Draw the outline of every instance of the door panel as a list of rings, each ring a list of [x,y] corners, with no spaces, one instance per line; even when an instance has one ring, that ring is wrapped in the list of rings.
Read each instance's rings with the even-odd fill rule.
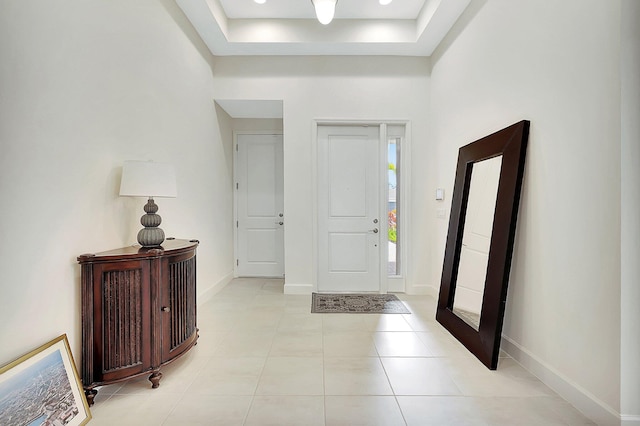
[[[237,218],[237,254],[236,275],[241,276],[282,277],[284,273],[283,163],[283,142],[282,135],[254,135],[242,134],[237,136],[236,176]]]
[[[322,292],[359,292],[380,290],[379,207],[379,128],[375,126],[319,126],[318,134],[318,290]]]

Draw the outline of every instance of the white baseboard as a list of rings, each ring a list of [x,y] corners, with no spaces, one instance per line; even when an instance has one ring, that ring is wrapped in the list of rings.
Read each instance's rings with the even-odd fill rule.
[[[623,424],[626,426],[640,426],[638,418],[631,419],[629,423],[621,423],[621,416],[611,407],[551,367],[524,348],[506,336],[502,336],[502,341],[501,348],[526,369],[538,378],[586,416],[600,426],[619,426]]]
[[[640,426],[640,416],[634,415],[621,415],[621,426]]]
[[[284,294],[297,295],[307,295],[312,294],[313,290],[313,284],[297,284],[285,283],[284,288]]]
[[[234,277],[233,271],[229,273],[213,285],[200,294],[199,293],[198,298],[197,305],[199,306],[207,302],[216,294],[229,284]]]

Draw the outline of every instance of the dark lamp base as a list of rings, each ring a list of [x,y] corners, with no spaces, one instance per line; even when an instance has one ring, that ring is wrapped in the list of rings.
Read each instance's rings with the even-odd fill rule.
[[[157,247],[161,245],[165,238],[164,231],[158,227],[161,222],[161,217],[156,214],[158,207],[155,203],[152,197],[150,197],[147,204],[143,207],[146,214],[141,217],[140,221],[144,228],[140,230],[137,236],[137,240],[140,245],[144,247]]]
[[[137,236],[137,240],[140,245],[144,247],[155,247],[160,246],[165,239],[164,231],[160,228],[154,227],[150,227],[148,228],[144,228],[140,230]]]

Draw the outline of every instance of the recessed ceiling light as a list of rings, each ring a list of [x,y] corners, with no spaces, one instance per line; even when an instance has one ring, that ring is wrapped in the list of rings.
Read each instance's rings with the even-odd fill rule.
[[[391,3],[393,1],[391,0],[379,0],[379,3],[382,5],[387,5]]]
[[[254,0],[254,2],[258,4],[262,4],[266,3],[266,0]]]

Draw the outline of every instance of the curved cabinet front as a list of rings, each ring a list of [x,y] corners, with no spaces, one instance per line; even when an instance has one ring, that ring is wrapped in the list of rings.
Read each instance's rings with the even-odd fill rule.
[[[90,406],[97,392],[95,387],[124,380],[148,373],[153,388],[158,388],[162,374],[159,368],[183,354],[196,344],[198,337],[196,307],[196,240],[167,240],[161,248],[145,249],[135,246],[94,254],[87,254],[77,257],[82,269],[82,381]]]

